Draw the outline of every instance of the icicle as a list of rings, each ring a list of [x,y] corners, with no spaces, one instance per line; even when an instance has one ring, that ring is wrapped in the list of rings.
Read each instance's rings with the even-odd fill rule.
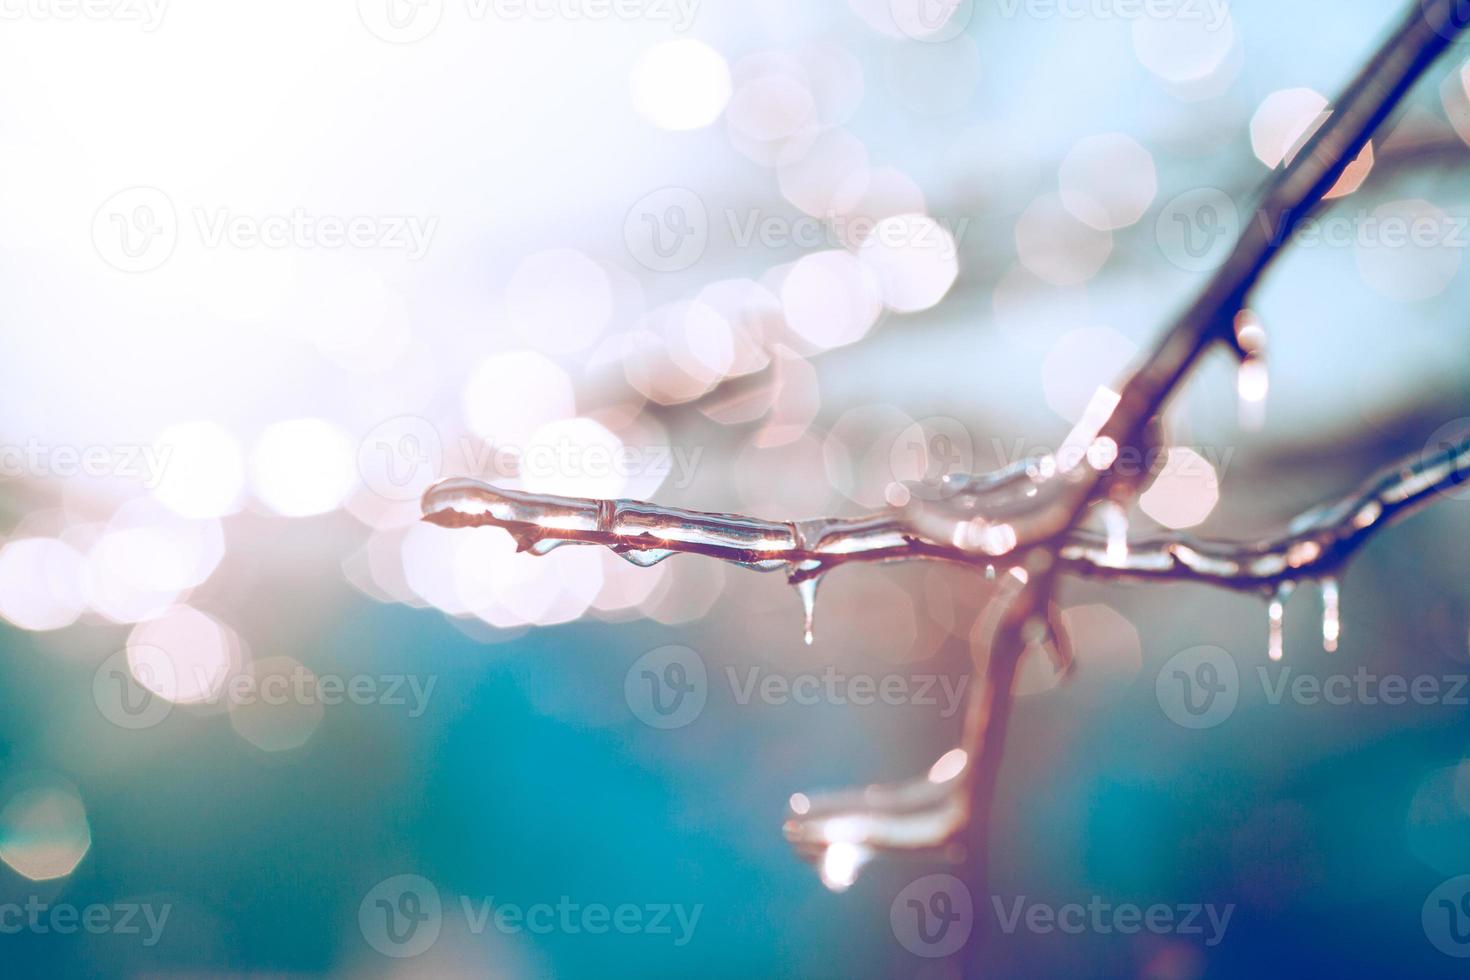
[[[1330,577],[1323,580],[1321,584],[1321,592],[1323,608],[1323,620],[1322,625],[1324,650],[1329,653],[1337,651],[1341,631],[1340,614],[1340,594],[1339,585],[1336,579]]]
[[[1239,402],[1239,421],[1243,429],[1258,430],[1264,421],[1266,399],[1269,388],[1269,374],[1265,358],[1266,335],[1259,317],[1250,310],[1242,310],[1235,319],[1235,333],[1241,360],[1237,375],[1237,390]]]
[[[1239,401],[1239,421],[1242,428],[1254,431],[1262,427],[1265,415],[1265,401],[1269,386],[1269,376],[1264,357],[1252,356],[1243,361],[1238,369],[1237,386]]]
[[[1126,511],[1120,503],[1110,500],[1100,504],[1101,515],[1106,535],[1106,563],[1117,568],[1126,565],[1129,554],[1128,536],[1129,523]]]
[[[814,642],[814,615],[816,594],[820,581],[820,576],[814,576],[793,583],[802,603],[804,615],[804,643],[810,647]]]
[[[1284,657],[1284,620],[1285,604],[1294,589],[1294,582],[1282,582],[1272,597],[1268,607],[1268,655],[1270,660],[1279,661]]]

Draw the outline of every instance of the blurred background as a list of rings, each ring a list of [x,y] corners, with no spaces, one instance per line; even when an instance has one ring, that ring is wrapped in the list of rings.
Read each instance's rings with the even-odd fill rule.
[[[1178,586],[1068,582],[1062,587],[1081,670],[1060,686],[1045,661],[1024,668],[994,831],[993,892],[934,906],[947,864],[882,859],[844,890],[829,890],[779,830],[791,794],[924,773],[956,741],[973,646],[994,587],[982,573],[929,565],[846,567],[827,577],[804,644],[801,603],[780,577],[681,555],[649,570],[591,548],[516,555],[494,530],[449,531],[417,522],[419,494],[443,475],[545,492],[629,497],[777,519],[861,513],[895,502],[895,484],[988,468],[1058,447],[1098,386],[1111,383],[1222,258],[1249,212],[1254,188],[1287,160],[1400,14],[1400,4],[1344,0],[1327,8],[1249,0],[18,0],[0,10],[0,951],[7,975],[216,976],[1103,976],[1162,980],[1326,971],[1337,975],[1459,975],[1470,952],[1470,494],[1456,494],[1372,541],[1341,583],[1341,644],[1324,653],[1320,588],[1304,582],[1285,607],[1285,661],[1267,661],[1266,599]],[[1212,355],[1166,416],[1168,455],[1134,510],[1136,529],[1249,537],[1469,429],[1470,48],[1454,48],[1339,183],[1331,207],[1274,269],[1257,297],[1270,383]],[[915,887],[934,910],[982,937],[958,954],[904,921]],[[1226,684],[1217,707],[1184,711],[1173,678],[1208,661]],[[1129,929],[1115,911],[1046,927],[1067,906],[1170,910],[1172,925]]]

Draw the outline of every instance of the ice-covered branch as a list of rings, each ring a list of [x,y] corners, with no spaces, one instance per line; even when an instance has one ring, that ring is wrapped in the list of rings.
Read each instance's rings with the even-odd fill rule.
[[[1009,532],[990,534],[974,529],[1010,526],[981,510],[987,501],[1013,507],[1016,500],[1045,499],[1037,490],[1059,476],[1051,458],[1040,456],[989,476],[957,481],[942,506],[952,532],[937,541],[916,527],[912,515],[923,513],[932,525],[936,505],[919,503],[863,517],[781,522],[668,507],[640,501],[563,497],[504,490],[470,479],[449,479],[428,490],[423,501],[424,519],[447,528],[498,527],[513,535],[522,549],[539,555],[565,544],[604,545],[636,565],[647,566],[675,554],[697,554],[758,570],[785,572],[800,591],[810,619],[817,581],[826,571],[846,563],[929,559],[1000,569],[1004,603],[1025,581],[1023,560]],[[1278,534],[1246,543],[1177,533],[1119,543],[1089,529],[1071,530],[1056,550],[1064,570],[1098,578],[1194,581],[1239,590],[1280,589],[1302,579],[1322,578],[1332,600],[1325,639],[1337,642],[1336,573],[1373,533],[1470,479],[1470,439],[1429,454],[1416,454],[1380,472],[1350,494],[1302,513]],[[926,775],[909,783],[816,796],[794,795],[786,832],[799,851],[817,857],[827,884],[840,888],[874,850],[932,849],[951,842],[965,827],[971,810],[964,784],[973,738],[947,755]]]
[[[916,526],[911,516],[933,507],[922,502],[858,518],[826,518],[784,522],[667,507],[640,501],[561,497],[500,489],[472,479],[456,478],[436,484],[423,498],[424,519],[448,528],[494,526],[513,534],[522,549],[540,554],[562,544],[604,545],[636,565],[647,566],[677,553],[697,554],[764,571],[784,570],[795,584],[815,579],[834,567],[851,562],[884,562],[925,559],[1004,569],[1020,564],[1009,523],[984,516],[949,517],[952,533],[938,540]],[[1301,513],[1282,532],[1247,542],[1172,533],[1125,541],[1121,546],[1104,532],[1083,528],[1068,532],[1057,550],[1065,570],[1092,577],[1192,581],[1254,592],[1290,580],[1333,575],[1373,532],[1470,479],[1469,439],[1428,454],[1416,454],[1376,474],[1353,493]],[[1031,487],[1042,486],[1045,481],[1025,474],[1046,470],[1047,465],[1033,460],[1002,473]],[[984,500],[984,495],[958,489],[956,498]]]
[[[1118,457],[1147,443],[1156,418],[1207,348],[1222,341],[1259,374],[1259,347],[1237,332],[1238,318],[1262,275],[1415,82],[1465,27],[1470,11],[1461,0],[1409,0],[1410,13],[1336,101],[1331,114],[1290,165],[1269,181],[1231,254],[1142,362],[1074,434],[1070,453],[1033,460],[991,475],[957,481],[949,498],[858,519],[778,522],[658,507],[636,502],[553,497],[498,490],[469,480],[451,480],[428,491],[424,517],[448,527],[501,526],[533,553],[571,542],[603,544],[639,564],[650,564],[677,552],[699,553],[765,570],[785,569],[799,586],[809,616],[820,574],[844,562],[934,558],[1006,566],[977,664],[985,679],[972,690],[960,746],[942,755],[925,776],[899,785],[791,799],[786,835],[821,868],[824,882],[843,888],[875,851],[934,849],[972,839],[971,860],[983,861],[989,813],[1002,761],[1017,667],[1026,651],[1055,634],[1054,583],[1060,571],[1133,578],[1191,579],[1234,588],[1278,588],[1295,578],[1331,575],[1373,531],[1465,479],[1469,445],[1403,463],[1346,500],[1309,512],[1281,534],[1249,545],[1177,536],[1128,542],[1122,504],[1137,488],[1113,470]],[[1279,655],[1280,598],[1271,603],[1272,655]],[[1110,533],[1101,537],[1084,527],[1094,510],[1105,514]],[[983,864],[973,875],[983,887]]]
[[[1290,522],[1285,532],[1252,542],[1224,541],[1177,532],[1131,541],[1121,562],[1110,561],[1107,538],[1093,531],[1077,531],[1068,536],[1059,553],[1065,568],[1096,576],[1197,581],[1227,588],[1255,591],[1306,578],[1334,576],[1374,531],[1430,502],[1446,490],[1470,481],[1470,443],[1468,439],[1431,454],[1418,454],[1380,472],[1351,495],[1307,511]]]

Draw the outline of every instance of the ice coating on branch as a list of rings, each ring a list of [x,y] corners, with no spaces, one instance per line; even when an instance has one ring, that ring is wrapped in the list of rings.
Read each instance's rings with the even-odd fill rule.
[[[938,851],[955,842],[966,826],[969,810],[965,777],[969,764],[965,750],[957,748],[939,758],[924,777],[896,784],[871,786],[824,794],[795,794],[790,801],[783,832],[799,853],[816,865],[823,881],[831,890],[842,890],[851,884],[864,863],[876,853]]]
[[[537,554],[562,543],[602,544],[636,565],[647,566],[676,553],[700,554],[763,571],[785,570],[794,585],[817,577],[845,562],[935,559],[1002,570],[1017,566],[1031,547],[1053,548],[1066,570],[1095,577],[1194,580],[1245,591],[1273,588],[1282,581],[1332,576],[1370,535],[1393,520],[1434,499],[1439,492],[1470,480],[1469,439],[1431,454],[1417,454],[1378,473],[1354,493],[1305,512],[1279,534],[1251,541],[1211,539],[1179,532],[1128,540],[1115,513],[1105,533],[1073,528],[1059,542],[1046,534],[1067,481],[1053,456],[1031,457],[991,474],[947,477],[942,500],[911,499],[907,504],[867,516],[782,522],[669,507],[640,501],[573,498],[502,489],[471,479],[449,479],[430,488],[422,501],[425,520],[446,527],[499,526],[515,537],[521,549]]]
[[[449,479],[429,489],[423,500],[424,519],[447,528],[498,526],[514,536],[521,549],[535,555],[566,544],[601,544],[635,564],[649,565],[676,553],[699,554],[762,571],[783,570],[801,597],[809,637],[819,578],[843,562],[930,559],[966,564],[1006,585],[1027,580],[1022,561],[1042,549],[1060,559],[1063,570],[1109,578],[1189,580],[1271,594],[1268,652],[1274,660],[1282,656],[1285,606],[1290,584],[1299,578],[1324,578],[1324,646],[1336,644],[1336,581],[1330,578],[1371,534],[1449,488],[1470,480],[1469,440],[1433,454],[1411,457],[1378,474],[1353,494],[1303,513],[1280,534],[1252,542],[1213,540],[1176,533],[1128,541],[1115,516],[1103,533],[1073,528],[1061,539],[1037,538],[1068,479],[1054,457],[1034,457],[992,474],[956,477],[946,482],[947,498],[933,503],[914,499],[904,506],[861,517],[781,522],[662,506],[639,501],[569,498],[502,489],[470,479]],[[838,890],[852,883],[866,862],[881,852],[941,849],[958,838],[970,819],[969,768],[962,748],[944,756],[924,779],[819,796],[794,795],[785,834],[815,864],[827,886]],[[1025,632],[1032,642],[1046,645],[1064,673],[1072,663],[1065,634],[1054,615]]]

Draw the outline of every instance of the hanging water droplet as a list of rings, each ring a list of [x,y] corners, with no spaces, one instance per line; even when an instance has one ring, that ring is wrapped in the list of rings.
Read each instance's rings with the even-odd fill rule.
[[[1270,660],[1279,661],[1284,657],[1284,620],[1285,604],[1295,587],[1293,582],[1282,582],[1272,597],[1268,607],[1268,655]]]
[[[1252,430],[1259,429],[1264,422],[1265,404],[1269,386],[1269,374],[1265,358],[1267,338],[1262,321],[1255,312],[1244,308],[1235,317],[1234,325],[1237,347],[1241,360],[1237,375],[1237,391],[1239,403],[1239,421],[1242,428]]]
[[[1128,537],[1129,523],[1126,511],[1120,503],[1110,500],[1100,504],[1101,515],[1106,535],[1106,563],[1116,567],[1126,565],[1129,553]]]
[[[814,615],[816,594],[820,581],[820,576],[814,576],[793,583],[802,602],[804,617],[804,643],[809,646],[814,643]]]
[[[653,549],[628,549],[615,551],[619,556],[629,563],[642,568],[650,567],[672,556],[674,552],[669,550]]]
[[[1340,614],[1340,591],[1337,579],[1328,577],[1322,581],[1321,590],[1323,609],[1323,620],[1322,625],[1324,650],[1330,653],[1337,651],[1341,631]]]
[[[1237,390],[1239,402],[1239,424],[1246,430],[1259,430],[1264,424],[1266,399],[1269,387],[1269,374],[1264,357],[1250,356],[1240,363],[1237,375]]]

